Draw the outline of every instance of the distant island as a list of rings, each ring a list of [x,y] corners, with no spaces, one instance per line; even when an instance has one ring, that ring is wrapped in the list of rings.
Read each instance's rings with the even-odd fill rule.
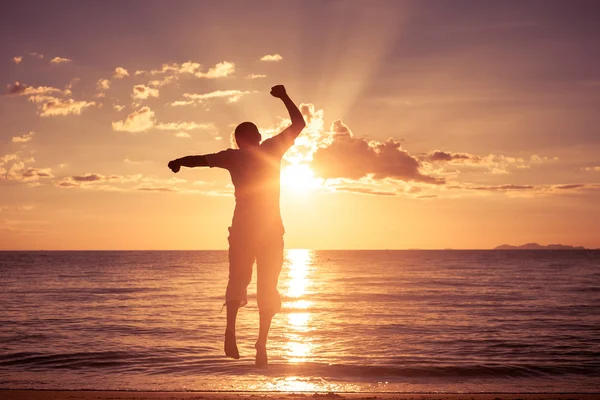
[[[506,245],[506,244],[495,247],[494,250],[586,250],[586,248],[582,246],[576,246],[557,244],[550,244],[546,246],[541,245],[537,243],[528,243],[523,245],[518,246]]]

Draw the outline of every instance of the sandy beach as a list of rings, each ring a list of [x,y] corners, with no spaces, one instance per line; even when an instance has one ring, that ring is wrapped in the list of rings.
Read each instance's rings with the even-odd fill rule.
[[[440,394],[432,393],[397,394],[385,393],[345,393],[341,394],[331,393],[316,393],[312,394],[300,393],[264,393],[200,392],[149,392],[127,391],[61,391],[39,390],[0,390],[0,399],[5,400],[73,400],[77,399],[86,400],[185,400],[189,399],[202,400],[276,400],[311,399],[330,400],[335,399],[342,400],[346,399],[353,400],[594,400],[600,398],[600,393],[587,393],[583,394],[573,393],[512,393],[508,394],[504,393],[444,393]]]

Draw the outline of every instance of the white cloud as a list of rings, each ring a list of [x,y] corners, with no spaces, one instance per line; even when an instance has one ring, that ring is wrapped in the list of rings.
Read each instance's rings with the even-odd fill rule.
[[[600,166],[593,166],[591,167],[586,167],[582,168],[586,171],[595,172],[600,172]]]
[[[120,79],[130,75],[129,74],[127,70],[121,67],[117,67],[113,73],[113,77],[119,79]]]
[[[169,103],[169,105],[172,107],[189,105],[193,105],[196,103],[192,100],[180,100]]]
[[[34,134],[35,133],[31,131],[27,133],[26,133],[21,136],[16,136],[12,138],[12,142],[15,143],[25,143],[31,141]]]
[[[141,85],[135,85],[133,88],[133,92],[132,96],[133,98],[138,100],[142,99],[146,99],[149,97],[158,97],[159,95],[159,90],[155,88],[151,88],[147,86],[143,85],[139,84]]]
[[[211,92],[202,94],[197,94],[185,93],[183,96],[188,99],[193,100],[197,102],[202,102],[205,100],[219,98],[225,98],[230,103],[237,102],[244,94],[252,93],[251,91],[229,90],[219,90]],[[173,103],[170,104],[173,105]]]
[[[96,102],[78,101],[71,99],[62,99],[50,96],[38,95],[40,96],[30,96],[29,101],[37,103],[42,103],[40,116],[44,117],[51,116],[64,116],[72,114],[75,115],[80,115],[85,108],[96,106]]]
[[[113,130],[118,131],[136,132],[140,132],[145,131],[153,127],[155,122],[155,114],[149,107],[145,106],[136,111],[135,111],[128,115],[126,119],[123,121],[112,122],[112,126]]]
[[[196,77],[212,79],[226,77],[234,73],[235,69],[235,64],[230,62],[225,61],[215,65],[215,67],[210,68],[206,73],[198,72],[194,73]]]
[[[266,55],[261,58],[260,61],[266,61],[277,62],[282,60],[283,58],[281,55],[276,53],[277,54]]]
[[[12,58],[12,61],[16,64],[20,64],[22,61],[23,57],[21,56],[16,56]]]
[[[36,161],[32,157],[25,159],[21,159],[18,154],[7,154],[4,156],[0,157],[0,180],[22,182],[33,185],[41,179],[52,178],[53,176],[50,168],[39,168],[28,165]]]
[[[98,90],[106,90],[110,88],[110,81],[107,79],[99,79],[96,86]]]
[[[246,79],[257,79],[266,78],[267,76],[268,75],[258,74],[251,74],[246,76]]]
[[[193,122],[171,122],[169,123],[162,123],[155,125],[156,129],[163,130],[177,130],[181,131],[197,129],[214,129],[214,124],[200,124]]]
[[[8,94],[15,95],[21,95],[28,96],[41,95],[46,96],[52,94],[59,94],[65,96],[71,95],[71,90],[67,89],[60,89],[52,87],[44,86],[40,86],[36,88],[16,81],[13,85],[7,85],[8,90]]]
[[[39,59],[43,59],[44,57],[44,55],[36,52],[29,52],[28,54],[33,57],[35,57]]]
[[[49,62],[56,64],[72,62],[72,60],[68,58],[59,57],[55,57]]]
[[[125,106],[119,105],[113,105],[113,109],[114,109],[119,112],[123,110],[124,108],[125,110]]]
[[[175,137],[182,138],[191,138],[191,135],[189,133],[182,131],[175,134]]]

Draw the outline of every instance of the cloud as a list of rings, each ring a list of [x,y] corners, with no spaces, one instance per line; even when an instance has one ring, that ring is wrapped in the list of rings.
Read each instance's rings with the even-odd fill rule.
[[[442,161],[468,160],[473,158],[470,154],[464,153],[450,153],[436,150],[428,155],[428,160],[433,162]]]
[[[182,131],[175,134],[175,137],[182,138],[191,138],[191,135],[189,133]]]
[[[211,92],[202,94],[198,94],[184,93],[184,97],[188,99],[193,100],[199,103],[210,99],[221,98],[225,98],[230,103],[237,102],[244,94],[254,93],[250,91],[230,90],[218,90]],[[173,105],[173,103],[170,104]]]
[[[368,188],[360,187],[340,186],[336,186],[335,189],[338,192],[347,192],[354,193],[371,195],[386,196],[396,196],[398,192],[392,191],[382,191]]]
[[[169,103],[169,105],[172,107],[189,105],[194,105],[197,103],[192,100],[180,100]]]
[[[72,62],[72,60],[68,58],[59,57],[55,57],[49,62],[56,64]]]
[[[121,67],[117,67],[113,73],[113,77],[117,79],[119,79],[129,76],[129,72],[125,69]]]
[[[45,86],[41,86],[36,88],[16,81],[14,84],[7,85],[7,94],[12,95],[26,95],[30,96],[39,95],[47,96],[53,94],[59,94],[65,96],[70,95],[71,91],[68,89],[60,89],[52,87]]]
[[[106,191],[158,191],[181,192],[197,192],[197,190],[190,190],[176,187],[177,184],[188,182],[186,180],[177,178],[163,179],[152,177],[146,177],[141,174],[127,175],[105,175],[97,173],[88,173],[83,175],[77,175],[65,177],[55,182],[55,186],[63,188],[76,188]]]
[[[79,101],[72,99],[62,99],[50,96],[30,96],[29,101],[38,103],[42,103],[40,116],[44,117],[53,116],[80,115],[84,109],[98,105],[95,102]]]
[[[116,175],[108,175],[108,176],[96,173],[89,173],[82,175],[76,175],[63,178],[54,183],[59,187],[69,188],[74,187],[86,187],[90,184],[105,183],[123,183],[139,181],[142,177],[141,174],[124,176]]]
[[[106,90],[110,88],[110,81],[107,79],[100,79],[99,81],[98,79],[96,86],[98,90]]]
[[[22,61],[23,57],[21,56],[16,56],[12,58],[12,61],[16,64],[20,64]]]
[[[279,54],[270,54],[272,55],[266,55],[264,56],[259,60],[262,61],[277,62],[282,60],[284,58]]]
[[[210,68],[206,73],[198,72],[194,73],[196,77],[212,79],[221,78],[226,77],[234,73],[235,69],[235,64],[230,62],[225,61],[215,65],[215,67]]]
[[[355,137],[347,126],[341,120],[335,120],[330,129],[331,139],[327,146],[318,148],[313,156],[312,167],[316,175],[326,179],[333,178],[346,178],[357,180],[371,175],[374,180],[382,180],[387,178],[405,181],[414,181],[435,184],[444,184],[444,179],[425,175],[420,172],[420,162],[406,151],[401,149],[400,143],[392,139],[382,143]]]
[[[267,76],[268,75],[258,74],[251,74],[246,76],[246,79],[257,79],[266,78]]]
[[[583,170],[587,171],[596,172],[600,172],[600,166],[593,166],[591,167],[584,167]]]
[[[123,160],[124,163],[129,164],[137,165],[151,162],[147,160],[133,160],[127,157]]]
[[[114,109],[119,112],[123,110],[124,108],[125,110],[125,106],[119,105],[113,105],[113,109]]]
[[[516,157],[503,155],[491,154],[483,156],[466,153],[456,153],[436,150],[418,158],[423,161],[438,165],[444,165],[463,166],[487,168],[494,174],[504,174],[509,173],[509,168],[514,168],[523,169],[530,168],[532,163],[539,163],[557,160],[557,157],[544,157],[534,154],[527,159],[522,157]]]
[[[29,165],[35,161],[32,157],[23,160],[18,154],[6,154],[0,158],[0,180],[27,183],[34,186],[39,180],[47,178],[53,178],[51,168],[40,168]]]
[[[525,190],[534,190],[537,188],[532,185],[524,185],[504,184],[506,185],[487,186],[483,186],[467,187],[466,189],[470,190],[485,191],[494,191]]]
[[[12,138],[12,142],[15,143],[25,143],[31,141],[34,134],[34,133],[35,132],[31,131],[27,133],[26,133],[21,136],[16,136]]]
[[[39,59],[43,59],[44,57],[44,55],[36,52],[29,52],[28,54],[33,57],[35,57]]]
[[[139,100],[142,99],[146,99],[149,97],[158,97],[159,95],[159,90],[157,89],[148,87],[140,84],[141,85],[135,85],[133,88],[133,92],[132,97]]]
[[[135,111],[128,115],[126,119],[123,121],[112,122],[112,126],[113,130],[117,131],[140,132],[145,131],[153,127],[155,122],[155,114],[149,107],[145,106],[136,111]]]
[[[168,123],[161,123],[156,125],[155,128],[161,130],[181,130],[206,129],[213,129],[215,128],[213,124],[200,124],[193,122],[172,122]]]
[[[168,64],[163,64],[161,69],[151,70],[149,74],[153,75],[171,73],[179,74],[180,73],[185,73],[194,74],[198,72],[202,67],[202,65],[198,63],[190,61],[188,61],[181,64],[174,63]],[[145,71],[136,71],[136,75],[138,72],[145,73]]]

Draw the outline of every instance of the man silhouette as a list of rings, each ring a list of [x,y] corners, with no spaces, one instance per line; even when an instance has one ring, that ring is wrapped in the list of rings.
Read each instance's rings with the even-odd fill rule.
[[[271,90],[271,95],[282,100],[290,115],[291,125],[275,136],[261,143],[261,136],[256,125],[250,122],[243,122],[235,128],[235,139],[239,149],[229,149],[213,154],[187,156],[169,162],[168,167],[177,174],[181,166],[190,167],[220,167],[228,170],[235,188],[235,208],[231,226],[229,230],[229,276],[226,293],[227,321],[224,344],[225,355],[239,360],[235,329],[237,313],[239,308],[247,304],[247,287],[251,280],[253,265],[256,260],[257,267],[257,300],[259,311],[259,335],[255,345],[257,365],[266,365],[268,361],[266,349],[267,338],[273,316],[281,309],[281,300],[277,288],[278,278],[283,264],[283,239],[284,229],[280,213],[279,201],[280,195],[280,165],[283,154],[290,148],[306,124],[298,108],[287,94],[283,85],[276,85]]]

